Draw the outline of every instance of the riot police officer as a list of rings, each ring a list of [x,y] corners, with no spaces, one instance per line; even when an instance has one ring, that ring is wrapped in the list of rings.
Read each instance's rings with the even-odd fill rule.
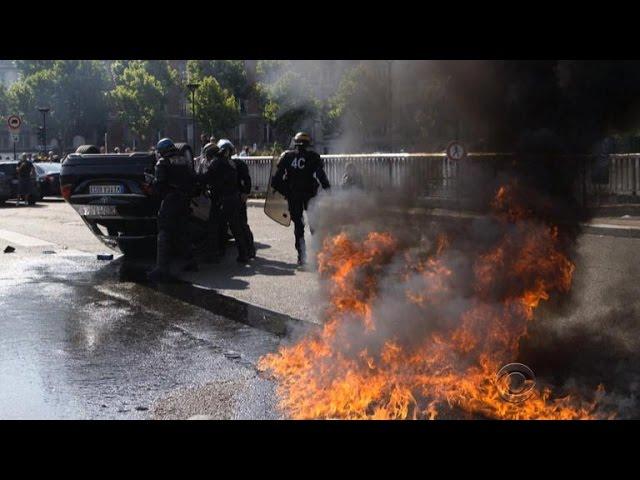
[[[215,195],[211,183],[209,171],[216,159],[219,149],[216,143],[209,142],[202,147],[202,152],[197,171],[199,183],[207,186],[207,193],[210,200],[210,206],[207,230],[207,245],[205,259],[205,263],[217,262],[220,258],[224,256],[223,227],[220,223],[219,219],[221,215],[221,205],[219,197]]]
[[[157,217],[158,232],[157,239],[157,257],[156,268],[149,273],[149,279],[155,281],[166,281],[171,277],[170,270],[171,253],[173,248],[177,247],[187,261],[184,271],[197,271],[198,267],[195,258],[192,245],[188,236],[188,220],[190,213],[191,194],[194,187],[195,176],[191,159],[180,153],[171,139],[163,138],[157,143],[156,150],[158,160],[155,166],[155,176],[152,183],[155,193],[160,197],[161,202]]]
[[[234,158],[233,160],[236,166],[238,174],[238,185],[240,192],[241,203],[240,216],[242,227],[244,231],[248,246],[248,254],[250,258],[255,258],[256,252],[253,234],[248,223],[247,204],[248,196],[251,192],[252,185],[251,178],[248,166],[246,162],[239,158]]]
[[[295,149],[286,151],[281,156],[277,166],[277,170],[272,180],[272,187],[280,193],[287,199],[290,215],[294,223],[295,247],[298,253],[298,264],[303,265],[306,261],[306,249],[304,237],[304,228],[303,211],[307,210],[309,201],[316,195],[320,184],[325,189],[329,189],[330,185],[323,165],[323,161],[318,153],[308,148],[311,143],[311,138],[306,132],[298,132],[294,138]]]
[[[223,249],[221,233],[229,226],[234,237],[238,252],[237,262],[242,263],[248,263],[250,253],[244,229],[242,228],[241,213],[241,202],[237,166],[231,158],[235,150],[233,145],[228,139],[221,139],[217,145],[217,152],[213,154],[213,149],[209,149],[207,155],[214,157],[206,172],[205,180],[211,189],[211,203],[210,217],[211,233],[210,238],[214,254],[219,254]]]

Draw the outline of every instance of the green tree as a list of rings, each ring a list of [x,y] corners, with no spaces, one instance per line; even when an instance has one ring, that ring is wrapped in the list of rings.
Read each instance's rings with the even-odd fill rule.
[[[15,60],[15,64],[17,68],[23,77],[26,77],[35,73],[42,70],[46,70],[51,69],[56,61],[54,60]]]
[[[9,110],[9,101],[6,89],[5,89],[4,85],[0,84],[0,118],[4,120],[6,116],[10,115]]]
[[[247,79],[247,74],[243,60],[189,60],[187,63],[187,74],[189,79],[193,81],[201,81],[207,77],[212,77],[216,79],[222,88],[230,91],[236,99],[243,98],[249,93],[249,87]]]
[[[230,129],[237,125],[239,117],[239,109],[237,100],[229,90],[223,88],[215,78],[210,76],[207,76],[200,80],[200,84],[195,93],[195,97],[196,117],[201,129],[207,133],[218,138],[222,136]]]
[[[308,79],[301,73],[294,70],[290,61],[260,61],[258,65],[257,72],[259,76],[259,81],[256,88],[261,101],[264,117],[275,130],[280,140],[286,143],[291,137],[306,121],[314,119],[320,113],[320,103],[316,96]]]
[[[144,140],[152,139],[154,134],[161,129],[165,115],[166,91],[161,82],[147,71],[143,62],[136,61],[125,65],[116,79],[116,87],[108,94],[111,104],[119,118],[129,125],[132,131]]]
[[[38,67],[29,68],[25,60],[21,67],[23,72],[34,72],[29,74],[24,73],[19,81],[13,84],[9,92],[9,100],[13,109],[22,116],[28,124],[39,125],[42,120],[38,107],[47,106],[50,110],[47,120],[48,139],[57,138],[63,149],[71,144],[72,136],[77,133],[87,137],[105,128],[107,116],[106,92],[108,87],[104,65],[98,61],[76,60],[56,60],[49,63],[36,62]]]
[[[125,70],[130,67],[138,67],[142,68],[149,74],[156,78],[162,85],[165,90],[182,87],[179,72],[174,68],[165,60],[116,60],[111,62],[110,69],[113,82],[116,86],[121,83]]]
[[[389,119],[388,86],[388,79],[380,65],[372,63],[360,63],[345,74],[336,92],[329,100],[328,110],[326,117],[332,130],[337,133],[348,131],[358,147],[374,139],[384,139],[387,132]]]

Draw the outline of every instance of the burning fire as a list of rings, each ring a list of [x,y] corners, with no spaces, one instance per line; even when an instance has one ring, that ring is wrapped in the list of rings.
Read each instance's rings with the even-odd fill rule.
[[[396,238],[389,232],[372,232],[359,241],[344,233],[326,239],[318,258],[320,275],[328,281],[329,305],[322,330],[261,359],[258,367],[272,373],[278,383],[277,391],[281,408],[293,418],[387,419],[484,418],[509,419],[583,419],[599,417],[596,401],[588,401],[576,396],[554,397],[549,386],[538,389],[523,403],[509,403],[502,398],[494,377],[501,367],[517,359],[520,340],[527,335],[528,325],[541,301],[570,291],[574,266],[560,248],[558,228],[533,221],[530,212],[518,206],[513,187],[501,187],[492,204],[496,220],[504,226],[503,235],[494,245],[474,258],[467,293],[460,292],[464,280],[455,272],[455,254],[449,254],[451,240],[441,234],[427,251],[403,250]]]

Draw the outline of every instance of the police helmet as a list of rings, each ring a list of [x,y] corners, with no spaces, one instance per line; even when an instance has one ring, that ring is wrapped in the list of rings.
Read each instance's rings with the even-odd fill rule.
[[[307,146],[311,144],[311,139],[310,135],[305,132],[299,132],[295,135],[294,140],[294,144],[297,146]]]
[[[229,156],[233,155],[235,152],[235,148],[233,144],[227,139],[220,139],[217,144],[220,153],[225,154],[229,151]]]
[[[161,156],[165,156],[171,154],[177,153],[177,149],[173,141],[169,138],[163,138],[157,143],[156,148],[157,153]]]
[[[218,153],[219,149],[218,145],[215,144],[210,142],[205,145],[202,150],[202,154],[205,158],[209,159],[213,157],[214,155]]]

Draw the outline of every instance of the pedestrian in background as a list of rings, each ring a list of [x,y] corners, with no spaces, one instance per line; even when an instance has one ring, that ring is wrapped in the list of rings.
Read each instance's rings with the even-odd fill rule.
[[[19,183],[18,186],[18,197],[16,202],[16,206],[20,206],[20,200],[24,201],[24,205],[28,205],[30,198],[31,178],[34,173],[34,168],[32,163],[27,159],[29,158],[24,153],[16,169]]]
[[[355,188],[364,189],[364,183],[362,177],[355,167],[353,163],[349,162],[345,168],[345,173],[342,180],[342,186],[347,189]]]

